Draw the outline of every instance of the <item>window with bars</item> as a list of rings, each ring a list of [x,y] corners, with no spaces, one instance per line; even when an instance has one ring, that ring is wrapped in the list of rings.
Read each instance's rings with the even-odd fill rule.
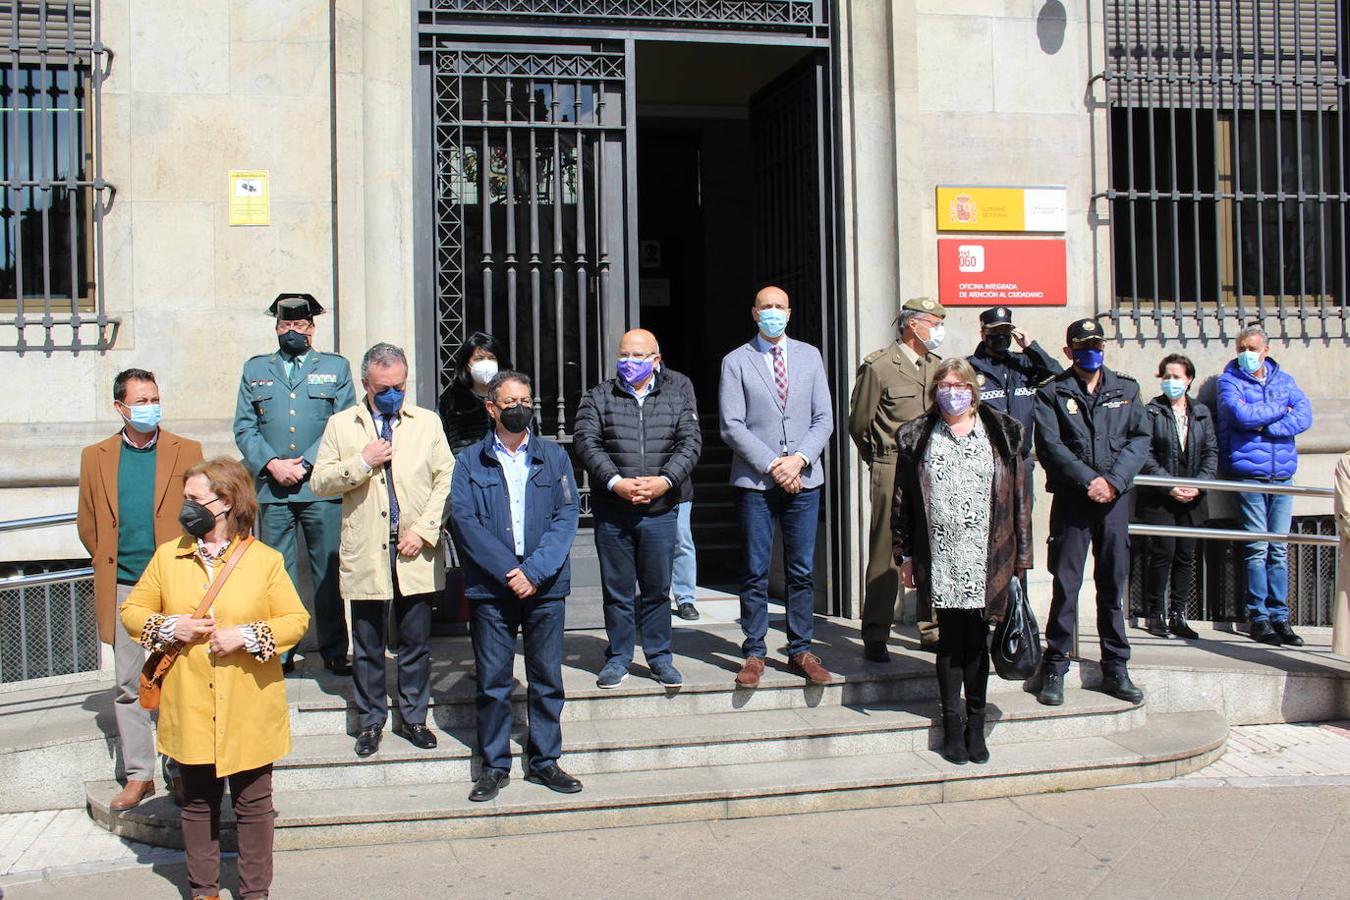
[[[1097,198],[1109,200],[1113,234],[1114,318],[1121,336],[1147,338],[1231,334],[1246,321],[1261,320],[1280,337],[1347,337],[1347,213],[1350,209],[1350,168],[1347,164],[1347,0],[1105,0],[1106,57],[1102,77],[1109,105],[1110,187]]]
[[[98,95],[111,55],[99,42],[98,0],[35,0],[31,2],[0,2],[0,177],[0,349],[12,351],[105,350],[114,342],[118,323],[105,315],[101,284],[101,224],[114,192],[100,177]]]

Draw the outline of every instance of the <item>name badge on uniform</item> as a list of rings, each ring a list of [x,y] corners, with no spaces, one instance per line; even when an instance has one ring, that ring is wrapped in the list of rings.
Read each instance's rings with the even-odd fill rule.
[[[319,384],[336,384],[337,376],[335,373],[310,373],[308,376],[308,383],[312,385]]]
[[[1079,408],[1078,403],[1075,398],[1070,397],[1065,402],[1065,406],[1066,412],[1070,415],[1077,415]]]
[[[273,379],[258,379],[249,381],[252,387],[271,387],[275,384]]]
[[[1107,409],[1116,409],[1129,404],[1131,400],[1127,399],[1121,399],[1107,402],[1103,404],[1103,407]]]

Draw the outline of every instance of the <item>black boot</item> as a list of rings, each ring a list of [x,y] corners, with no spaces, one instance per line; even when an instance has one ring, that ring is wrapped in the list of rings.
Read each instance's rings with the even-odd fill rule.
[[[1146,629],[1152,636],[1163,638],[1169,638],[1170,634],[1167,624],[1161,615],[1149,615],[1146,621]]]
[[[965,745],[970,761],[979,764],[987,763],[990,757],[986,743],[984,730],[985,720],[985,711],[982,709],[978,711],[968,711],[965,729]]]
[[[1179,610],[1174,610],[1169,619],[1168,626],[1172,634],[1185,640],[1199,640],[1199,635],[1189,625],[1183,612]]]
[[[968,762],[970,758],[967,752],[960,713],[944,711],[942,715],[943,733],[943,743],[942,756],[950,762],[960,765]]]

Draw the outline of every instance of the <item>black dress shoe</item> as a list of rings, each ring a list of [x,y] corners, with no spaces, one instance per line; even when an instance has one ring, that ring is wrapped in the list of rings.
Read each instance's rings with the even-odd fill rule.
[[[1249,636],[1252,640],[1269,645],[1278,646],[1282,643],[1281,637],[1267,620],[1262,620],[1251,624],[1249,631]]]
[[[295,671],[295,664],[293,658],[283,657],[281,667],[282,667],[283,675],[289,675]]]
[[[1064,693],[1063,674],[1051,672],[1044,672],[1043,682],[1038,695],[1038,700],[1042,705],[1057,706],[1062,705],[1064,701]]]
[[[1166,622],[1161,615],[1147,617],[1145,629],[1148,633],[1156,637],[1165,638],[1170,638],[1171,635]]]
[[[564,771],[556,763],[545,769],[530,771],[526,776],[526,780],[533,783],[542,785],[556,792],[569,794],[580,792],[583,788],[581,782]]]
[[[1180,614],[1173,614],[1170,618],[1168,623],[1171,633],[1176,636],[1185,640],[1198,640],[1199,636],[1189,624],[1184,616]]]
[[[678,603],[676,614],[680,619],[688,621],[696,621],[700,619],[700,615],[694,603],[690,602]]]
[[[1117,675],[1104,675],[1100,687],[1101,691],[1118,699],[1132,703],[1139,703],[1143,698],[1143,691],[1133,684],[1127,672],[1122,671]]]
[[[394,728],[395,734],[407,740],[420,749],[431,749],[437,746],[437,737],[423,724],[413,724],[401,723]]]
[[[1304,640],[1294,632],[1292,628],[1287,621],[1274,623],[1272,627],[1275,633],[1279,637],[1281,644],[1289,646],[1304,646]]]
[[[324,668],[336,675],[346,677],[352,675],[352,668],[347,658],[343,656],[324,660]]]
[[[382,735],[382,728],[375,726],[370,726],[361,730],[357,737],[354,750],[357,756],[363,758],[370,756],[379,749]]]
[[[863,654],[865,659],[871,662],[886,663],[890,661],[890,655],[885,641],[868,641],[864,643],[864,650]]]
[[[510,783],[509,772],[495,769],[484,769],[467,798],[473,802],[483,802],[491,800],[497,796],[500,788]]]

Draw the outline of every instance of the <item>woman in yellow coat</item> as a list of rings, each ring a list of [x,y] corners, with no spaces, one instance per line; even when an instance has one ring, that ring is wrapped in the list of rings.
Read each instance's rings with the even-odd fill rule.
[[[307,629],[308,618],[278,552],[256,541],[240,550],[256,521],[258,506],[250,475],[238,462],[222,458],[199,463],[186,471],[181,521],[187,536],[161,545],[121,610],[122,625],[150,651],[176,639],[187,645],[164,679],[159,714],[158,749],[180,764],[183,800],[181,818],[192,898],[219,896],[219,811],[226,778],[237,820],[239,897],[267,898],[271,883],[274,811],[272,803],[272,763],[290,751],[288,704],[279,655],[299,641]],[[236,553],[244,552],[203,618],[193,618],[209,586]]]

